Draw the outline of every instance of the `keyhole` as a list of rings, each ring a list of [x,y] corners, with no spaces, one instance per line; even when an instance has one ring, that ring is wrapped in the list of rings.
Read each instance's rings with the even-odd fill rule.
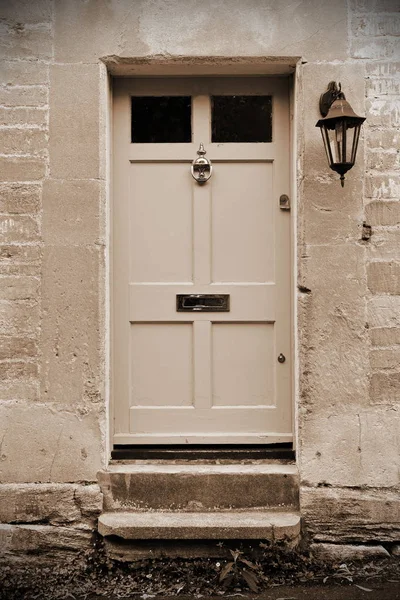
[[[278,362],[280,363],[284,363],[286,360],[286,358],[281,352],[278,357]]]

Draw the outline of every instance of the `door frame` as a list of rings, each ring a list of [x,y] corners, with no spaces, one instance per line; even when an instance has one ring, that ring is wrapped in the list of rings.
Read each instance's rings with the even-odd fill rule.
[[[101,68],[103,85],[101,89],[102,98],[101,107],[101,122],[104,145],[101,157],[105,182],[105,236],[106,240],[105,251],[104,327],[105,331],[104,345],[105,399],[105,427],[103,431],[105,443],[105,465],[110,461],[113,444],[113,434],[112,365],[113,336],[112,327],[112,247],[113,190],[112,161],[113,82],[114,77],[175,77],[192,77],[213,75],[239,77],[259,75],[281,76],[289,79],[289,125],[290,179],[289,183],[291,207],[291,280],[292,382],[293,451],[297,448],[298,432],[299,367],[298,311],[297,302],[297,267],[298,263],[297,208],[298,163],[297,159],[299,144],[297,133],[298,127],[298,105],[301,98],[301,57],[288,57],[284,59],[252,57],[239,57],[225,58],[204,57],[166,60],[162,59],[144,60],[140,58],[127,61],[101,60]]]

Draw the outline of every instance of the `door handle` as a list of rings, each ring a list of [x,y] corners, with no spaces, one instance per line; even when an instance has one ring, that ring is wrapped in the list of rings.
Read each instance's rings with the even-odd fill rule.
[[[205,152],[203,143],[201,143],[197,152],[198,156],[192,163],[191,168],[191,173],[193,178],[201,185],[207,182],[210,178],[212,174],[212,166],[211,161],[205,158],[206,150]]]

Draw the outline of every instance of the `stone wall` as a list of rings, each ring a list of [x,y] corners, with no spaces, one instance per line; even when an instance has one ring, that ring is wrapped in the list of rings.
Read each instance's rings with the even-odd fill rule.
[[[101,495],[97,485],[85,485],[96,480],[96,472],[104,458],[104,341],[103,304],[104,225],[99,218],[101,203],[98,143],[89,130],[99,131],[99,67],[77,69],[69,78],[68,68],[54,64],[54,13],[52,0],[0,1],[0,217],[1,221],[0,262],[0,371],[0,553],[17,559],[39,551],[51,557],[66,557],[90,546],[96,516],[101,508]],[[67,109],[73,105],[79,112],[79,119]]]
[[[312,292],[300,301],[306,334],[302,350],[304,369],[307,373],[302,385],[300,442],[301,446],[302,506],[306,529],[317,541],[394,541],[400,538],[399,466],[400,448],[400,203],[400,61],[400,6],[398,2],[387,0],[351,0],[349,4],[349,56],[345,65],[335,66],[337,76],[343,80],[343,69],[353,69],[352,82],[359,78],[359,89],[346,96],[352,103],[365,87],[365,104],[357,107],[367,118],[364,128],[364,161],[349,174],[347,205],[339,203],[329,190],[311,202],[312,210],[322,210],[322,217],[314,220],[325,245],[331,248],[321,248],[319,270],[316,262],[305,268],[304,283]],[[314,244],[317,236],[313,231],[300,250],[310,260],[309,243]],[[371,240],[362,241],[362,220],[372,227]],[[321,295],[331,298],[328,305]]]
[[[120,64],[160,64],[190,60],[195,64],[207,60],[216,63],[240,57],[241,64],[270,59],[298,64],[297,129],[298,346],[299,350],[298,445],[302,487],[302,507],[307,533],[317,541],[399,540],[399,515],[400,279],[399,77],[399,8],[397,0],[314,0],[271,2],[229,0],[203,4],[203,11],[194,0],[145,0],[141,2],[90,0],[0,0],[0,170],[1,268],[0,419],[0,493],[17,505],[14,512],[6,502],[0,506],[1,534],[10,553],[27,551],[47,534],[59,550],[86,548],[101,501],[95,474],[106,462],[106,299],[107,191],[105,63],[114,73]],[[335,174],[328,170],[318,129],[318,97],[332,79],[340,82],[355,111],[367,117],[356,167],[349,173],[343,191]],[[371,241],[361,239],[363,221],[372,226]]]
[[[0,3],[2,16],[0,49],[2,62],[0,187],[2,232],[1,255],[1,405],[0,432],[2,482],[52,482],[93,481],[104,455],[101,427],[104,411],[103,341],[104,337],[103,304],[104,225],[99,218],[101,204],[98,143],[99,121],[99,67],[77,66],[73,72],[63,65],[54,65],[53,3],[49,0],[25,1]]]

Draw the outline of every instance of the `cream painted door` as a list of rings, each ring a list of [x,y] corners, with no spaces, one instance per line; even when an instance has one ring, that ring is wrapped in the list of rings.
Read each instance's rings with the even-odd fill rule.
[[[288,81],[284,78],[248,78],[117,79],[114,91],[114,185],[112,243],[112,338],[113,355],[112,386],[114,426],[113,444],[178,444],[189,443],[260,444],[292,441],[292,398],[290,213],[279,208],[280,194],[289,194],[289,126]],[[215,96],[247,96],[269,96],[272,107],[272,140],[268,142],[212,142],[212,109]],[[133,99],[153,97],[191,97],[191,142],[131,142]],[[177,312],[177,294],[227,294],[230,298],[230,312]],[[190,168],[201,141],[213,166],[213,175],[206,184],[200,185],[192,178]],[[139,130],[146,118],[145,113],[135,117]],[[285,363],[277,361],[280,354],[286,357]]]

